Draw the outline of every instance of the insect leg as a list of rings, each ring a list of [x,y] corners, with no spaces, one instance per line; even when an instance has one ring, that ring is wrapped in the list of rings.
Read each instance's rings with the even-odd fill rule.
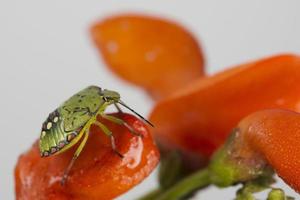
[[[64,172],[61,182],[61,183],[63,186],[65,182],[72,167],[76,159],[77,159],[86,143],[87,140],[89,135],[89,129],[85,128],[85,129],[81,131],[85,131],[83,140],[81,142],[79,146],[75,152],[73,156],[71,161],[68,166]]]
[[[119,113],[123,113],[123,112],[117,103],[114,103],[114,105],[118,111]]]
[[[115,142],[115,139],[111,131],[103,124],[97,121],[95,121],[94,124],[100,127],[103,132],[108,136],[110,137],[111,145],[113,150],[119,157],[123,158],[124,156],[117,150]]]
[[[107,115],[103,113],[102,113],[99,115],[103,118],[118,124],[121,125],[123,125],[134,135],[142,137],[142,135],[134,130],[128,123],[121,119],[110,115]]]

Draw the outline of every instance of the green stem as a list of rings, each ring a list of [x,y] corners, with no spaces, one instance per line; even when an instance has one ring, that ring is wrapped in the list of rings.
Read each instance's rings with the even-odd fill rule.
[[[160,189],[156,189],[148,193],[142,197],[137,199],[138,200],[153,200],[157,198],[162,192]]]
[[[178,200],[183,198],[184,197],[189,195],[198,189],[208,186],[211,182],[210,181],[210,174],[208,169],[203,169],[185,178],[181,181],[176,184],[166,191],[156,199],[159,200]]]

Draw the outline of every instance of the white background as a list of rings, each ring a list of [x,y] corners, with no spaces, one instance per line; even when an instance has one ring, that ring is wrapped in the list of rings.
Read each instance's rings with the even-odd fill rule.
[[[63,0],[54,0],[48,1],[38,0],[8,1],[0,0],[0,105],[0,199],[6,200],[14,199],[14,193],[13,170],[17,159],[20,154],[30,147],[34,140],[38,138],[41,124],[49,112],[72,94],[90,84],[96,84],[106,88],[113,89],[120,92],[123,99],[143,114],[147,115],[152,104],[143,92],[119,80],[112,74],[106,70],[90,40],[88,30],[92,22],[102,17],[118,12],[138,11],[138,12],[164,16],[180,22],[193,31],[203,46],[207,63],[207,72],[212,73],[224,68],[253,59],[281,52],[300,53],[300,0],[293,0],[265,0],[237,1],[197,0],[182,1],[176,0],[124,0],[120,1],[112,0],[91,0],[85,1]],[[235,191],[231,189],[219,190],[212,188],[198,196],[199,199],[232,199]],[[155,186],[155,179],[153,175],[140,185],[119,199],[130,200]]]

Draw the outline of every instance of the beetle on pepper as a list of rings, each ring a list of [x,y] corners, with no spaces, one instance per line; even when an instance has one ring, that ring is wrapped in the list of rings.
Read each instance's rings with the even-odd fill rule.
[[[123,120],[113,116],[107,115],[104,112],[107,107],[114,104],[120,113],[121,111],[118,105],[119,104],[125,107],[137,115],[147,123],[153,126],[151,123],[120,100],[120,96],[117,92],[100,88],[96,86],[90,86],[75,94],[49,115],[45,122],[43,123],[40,138],[40,144],[39,142],[41,156],[46,157],[64,152],[77,143],[82,138],[81,142],[74,154],[72,159],[65,171],[61,180],[62,186],[65,182],[69,172],[85,145],[89,135],[89,130],[92,124],[97,125],[110,139],[112,148],[115,153],[122,158],[123,156],[116,148],[114,136],[110,130],[102,123],[96,120],[97,116],[101,116],[103,118],[118,124],[123,125],[134,135],[141,136],[136,131]]]

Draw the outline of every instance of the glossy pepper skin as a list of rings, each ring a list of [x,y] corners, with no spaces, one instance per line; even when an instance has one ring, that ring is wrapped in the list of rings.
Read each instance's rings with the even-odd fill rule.
[[[298,192],[300,192],[300,163],[299,159],[300,153],[300,114],[292,111],[276,109],[255,112],[242,120],[235,129],[229,143],[219,150],[219,155],[223,153],[224,157],[220,160],[221,157],[217,155],[213,160],[217,160],[219,166],[213,167],[214,171],[218,174],[217,183],[227,186],[232,184],[237,181],[245,181],[253,179],[257,176],[260,176],[262,172],[269,168],[273,169],[285,182]],[[227,177],[223,174],[231,174],[231,177],[227,176]],[[216,162],[211,165],[216,166]]]
[[[203,79],[198,80],[171,96],[157,103],[150,116],[150,120],[156,125],[154,132],[156,138],[162,146],[170,148],[180,149],[186,152],[192,152],[199,155],[209,157],[225,140],[232,130],[241,119],[251,113],[261,109],[276,108],[283,108],[296,111],[300,111],[300,57],[295,55],[280,55],[248,63]]]
[[[95,126],[91,126],[90,137],[83,151],[71,171],[68,180],[63,187],[60,183],[61,177],[73,154],[76,147],[58,155],[45,158],[40,157],[37,141],[31,149],[24,154],[20,156],[15,170],[16,198],[19,200],[27,200],[35,199],[46,200],[50,199],[61,200],[74,199],[78,200],[91,199],[101,199],[105,200],[112,199],[124,193],[147,177],[159,162],[159,153],[152,139],[147,126],[134,116],[127,114],[113,114],[124,120],[144,137],[133,136],[124,126],[114,124],[106,120],[101,119],[115,135],[117,149],[124,155],[123,160],[111,150],[109,138],[103,134],[99,128]]]
[[[164,200],[178,200],[193,194],[198,190],[206,187],[212,184],[219,187],[230,187],[241,183],[242,187],[236,192],[236,199],[243,200],[255,200],[254,193],[260,192],[266,189],[271,189],[268,196],[268,200],[274,200],[295,199],[286,196],[283,190],[279,188],[273,188],[274,178],[274,171],[289,185],[298,192],[300,191],[300,164],[299,160],[300,152],[300,114],[293,111],[280,109],[268,109],[253,113],[242,119],[231,132],[225,143],[213,154],[206,168],[200,169],[176,183],[162,192],[157,194],[155,199]]]
[[[109,68],[125,80],[143,88],[150,93],[154,99],[160,99],[172,93],[190,82],[204,76],[204,61],[201,49],[192,34],[179,25],[170,21],[154,17],[133,14],[123,15],[113,16],[104,20],[94,24],[91,29],[91,35],[94,42],[100,51]]]

